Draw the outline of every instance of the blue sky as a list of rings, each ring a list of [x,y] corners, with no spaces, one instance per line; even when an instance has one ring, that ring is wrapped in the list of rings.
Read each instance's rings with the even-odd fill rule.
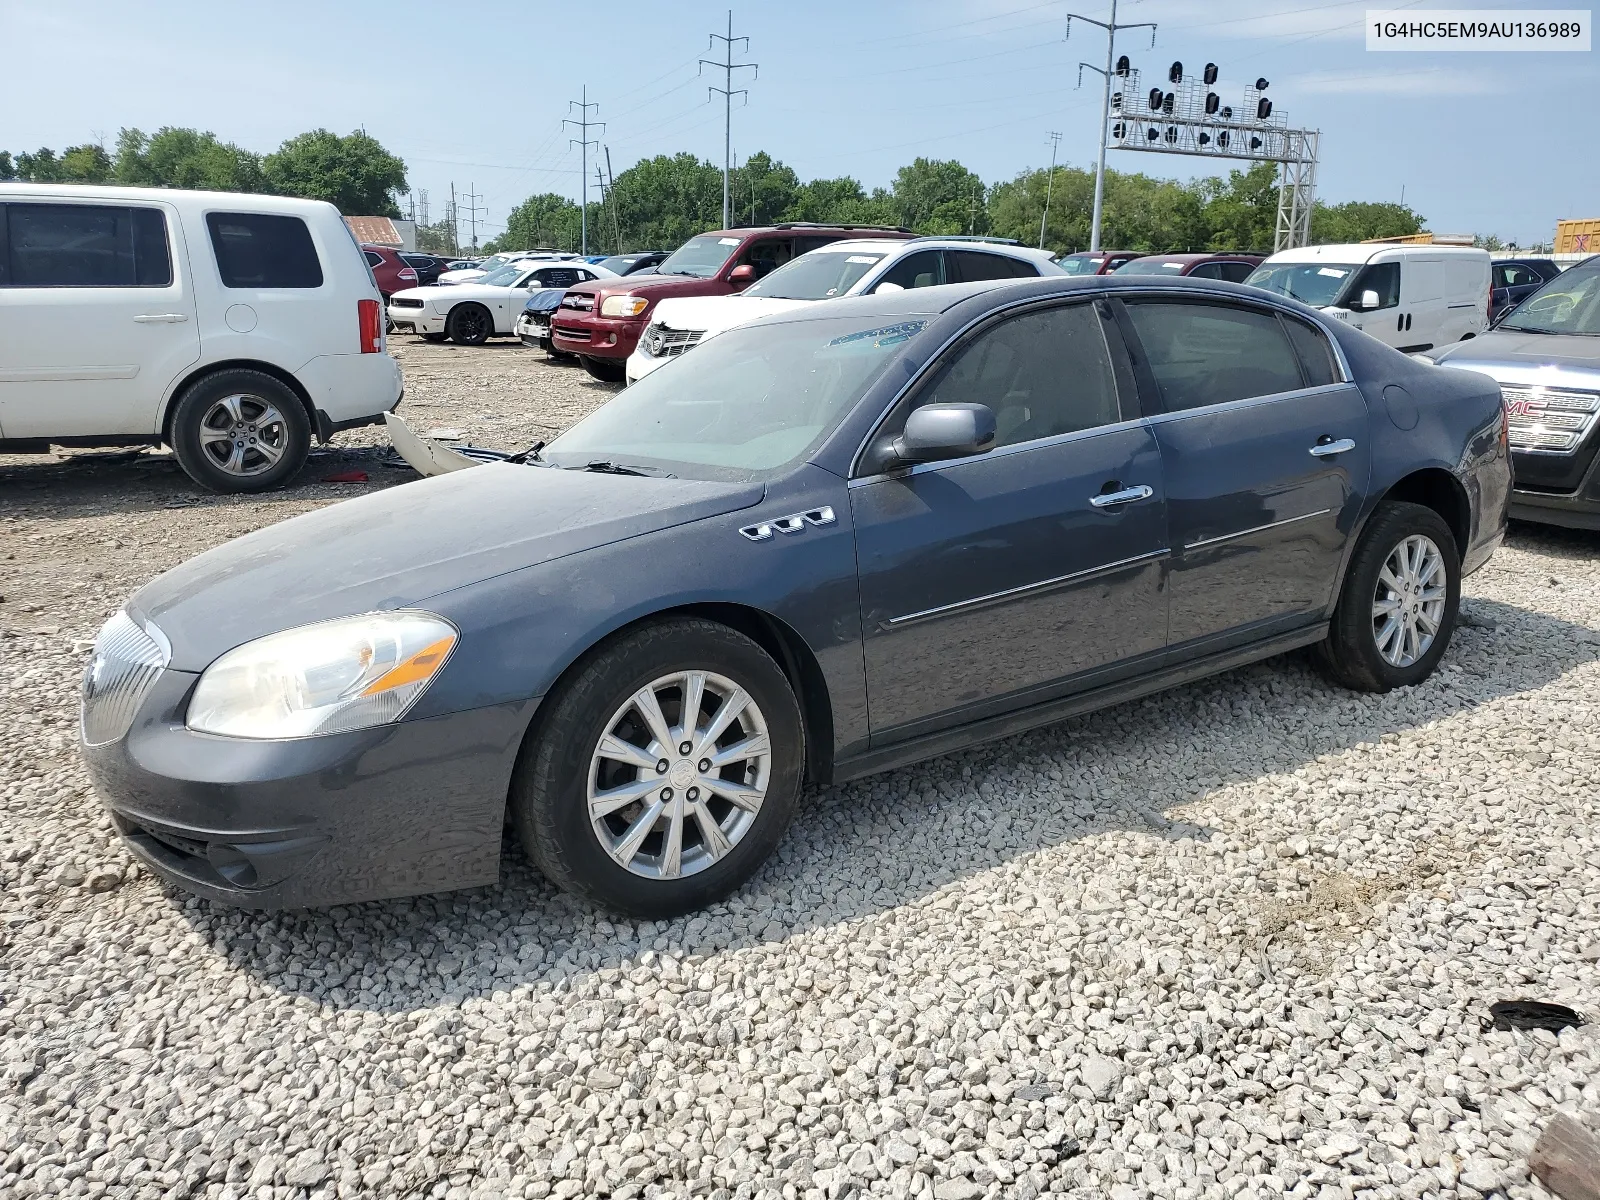
[[[407,161],[413,188],[427,188],[436,215],[451,191],[475,185],[488,212],[479,238],[496,234],[509,209],[533,191],[579,192],[578,154],[559,121],[586,84],[617,172],[644,155],[688,150],[721,163],[722,104],[710,102],[695,60],[715,56],[706,34],[725,29],[727,5],[686,0],[501,6],[469,25],[415,6],[281,0],[267,7],[161,0],[156,7],[84,0],[68,5],[0,0],[0,147],[18,150],[114,138],[119,126],[195,125],[260,152],[307,128],[366,129]],[[1118,20],[1158,22],[1155,49],[1146,30],[1124,33],[1118,47],[1158,81],[1171,61],[1219,63],[1224,98],[1265,74],[1278,112],[1324,132],[1318,196],[1326,200],[1406,198],[1436,231],[1494,233],[1526,244],[1551,238],[1558,217],[1600,217],[1600,166],[1591,101],[1600,73],[1593,53],[1367,53],[1361,28],[1369,0],[1122,0]],[[1104,62],[1103,34],[1066,16],[1073,10],[1104,20],[1111,0],[812,0],[807,5],[747,2],[734,8],[734,31],[752,39],[741,59],[761,64],[746,105],[733,109],[733,147],[739,156],[764,148],[806,177],[847,174],[880,185],[915,155],[958,159],[992,183],[1049,161],[1048,130],[1062,131],[1061,160],[1092,166],[1099,106],[1098,76],[1076,89],[1078,61]],[[1218,168],[1192,159],[1112,152],[1111,167],[1179,178]],[[1382,7],[1443,8],[1471,0],[1383,0]],[[1543,8],[1558,0],[1496,0],[1500,7]]]

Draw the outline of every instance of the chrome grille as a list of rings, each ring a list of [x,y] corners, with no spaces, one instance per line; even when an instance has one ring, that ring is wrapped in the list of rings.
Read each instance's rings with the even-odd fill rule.
[[[592,294],[568,292],[560,302],[560,307],[578,311],[593,311],[595,299]]]
[[[1576,450],[1591,430],[1600,411],[1600,393],[1525,385],[1505,384],[1500,388],[1506,411],[1510,446],[1514,450],[1539,453],[1568,454]]]
[[[102,627],[81,684],[81,726],[84,742],[93,747],[121,738],[129,728],[142,701],[170,660],[170,648],[157,630],[142,628],[125,610],[117,613]]]
[[[700,340],[704,334],[704,330],[688,330],[672,328],[659,323],[652,323],[641,336],[641,343],[651,357],[672,357],[680,355]]]

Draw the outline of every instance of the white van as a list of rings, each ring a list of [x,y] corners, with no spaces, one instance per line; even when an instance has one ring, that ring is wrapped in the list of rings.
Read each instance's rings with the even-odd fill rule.
[[[364,257],[336,208],[324,202],[233,193],[0,183],[0,452],[39,452],[51,445],[168,444],[194,481],[221,492],[260,491],[280,485],[300,470],[314,435],[324,443],[336,430],[379,422],[401,399],[400,365],[387,354],[380,296]]]
[[[1489,254],[1482,249],[1421,244],[1405,245],[1362,243],[1315,246],[1281,252],[1268,258],[1244,281],[1248,284],[1295,298],[1406,352],[1422,351],[1476,336],[1488,328],[1491,293],[1491,270]]]

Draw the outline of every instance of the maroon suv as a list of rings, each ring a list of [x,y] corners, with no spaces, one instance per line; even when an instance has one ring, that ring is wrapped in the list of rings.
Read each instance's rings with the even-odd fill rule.
[[[1242,283],[1263,260],[1263,256],[1254,254],[1181,252],[1168,254],[1148,254],[1133,260],[1116,269],[1115,273],[1122,275],[1142,274],[1216,279]]]
[[[370,244],[362,244],[361,248],[385,304],[394,292],[419,286],[418,271],[402,258],[401,254],[392,247]]]
[[[1062,255],[1055,261],[1069,275],[1098,275],[1111,273],[1133,259],[1141,257],[1143,252],[1112,250],[1100,250]]]
[[[914,234],[903,228],[792,223],[712,232],[691,238],[649,274],[577,284],[566,292],[552,318],[553,350],[576,355],[592,376],[612,383],[624,380],[626,359],[633,351],[656,302],[670,297],[732,294],[739,291],[800,254],[848,237],[909,238]]]

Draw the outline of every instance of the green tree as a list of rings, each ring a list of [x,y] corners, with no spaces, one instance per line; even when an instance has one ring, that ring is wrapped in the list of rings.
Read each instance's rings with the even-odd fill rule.
[[[43,147],[32,153],[25,152],[19,153],[16,158],[16,169],[18,177],[24,181],[31,182],[52,183],[61,181],[61,165],[53,150]]]
[[[617,175],[611,191],[626,248],[673,250],[690,237],[721,226],[721,170],[686,152],[671,156],[661,155],[640,161]]]
[[[1350,243],[1375,238],[1399,236],[1421,232],[1425,220],[1408,206],[1390,202],[1369,202],[1351,201],[1331,206],[1318,202],[1313,209],[1311,226],[1312,242],[1317,243]]]
[[[555,193],[544,193],[528,197],[509,214],[503,234],[485,244],[484,249],[489,253],[545,247],[575,251],[579,244],[579,206],[569,199]]]
[[[730,176],[731,218],[733,225],[766,225],[784,219],[793,206],[800,189],[800,180],[792,169],[763,152],[756,152]]]
[[[255,193],[269,191],[258,156],[234,144],[221,142],[212,133],[177,127],[163,127],[150,136],[135,128],[120,129],[112,169],[113,182],[128,185]]]
[[[15,164],[10,153],[6,151],[0,151],[0,182],[14,181],[17,177]]]
[[[1204,201],[1204,220],[1209,232],[1204,248],[1214,251],[1228,251],[1270,253],[1274,243],[1278,196],[1278,167],[1272,163],[1257,163],[1245,171],[1231,170],[1226,181],[1217,176],[1198,181],[1200,194]]]
[[[903,225],[921,234],[984,234],[988,232],[987,191],[980,178],[955,160],[937,161],[920,157],[898,171],[890,195],[895,224]]]
[[[799,186],[783,219],[831,224],[886,225],[895,223],[895,215],[888,191],[877,189],[869,196],[857,179],[845,177],[811,180]]]
[[[400,216],[393,194],[409,192],[404,162],[387,151],[378,141],[360,130],[341,137],[322,128],[290,138],[261,163],[268,183],[276,193],[332,202],[344,215]]]
[[[1082,249],[1088,245],[1092,206],[1093,178],[1091,172],[1065,165],[1057,166],[1053,178],[1046,169],[1022,172],[1012,180],[996,185],[991,192],[989,208],[990,229],[994,235],[1012,238],[1026,245],[1038,244],[1041,218],[1046,217],[1045,203],[1048,183],[1049,201],[1045,246],[1058,251]]]
[[[79,146],[70,147],[63,151],[60,160],[61,177],[65,181],[88,183],[105,183],[111,180],[113,167],[111,159],[103,146],[93,143],[87,143]]]

